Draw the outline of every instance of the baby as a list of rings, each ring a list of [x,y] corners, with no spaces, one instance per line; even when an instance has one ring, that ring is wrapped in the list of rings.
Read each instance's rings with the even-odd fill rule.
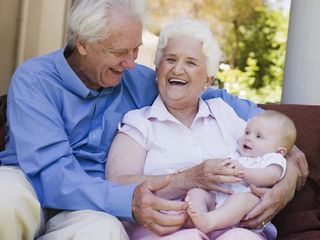
[[[251,119],[246,126],[244,135],[238,141],[238,151],[222,164],[226,166],[239,169],[243,171],[243,182],[238,184],[223,184],[223,187],[231,189],[234,194],[229,195],[219,192],[216,193],[208,192],[200,188],[192,189],[187,193],[186,199],[189,203],[188,213],[192,221],[197,228],[206,233],[215,230],[236,226],[258,202],[259,198],[251,192],[248,185],[252,184],[259,187],[271,187],[285,175],[286,161],[284,157],[288,151],[292,148],[296,139],[296,129],[292,120],[285,115],[275,111],[268,110]]]

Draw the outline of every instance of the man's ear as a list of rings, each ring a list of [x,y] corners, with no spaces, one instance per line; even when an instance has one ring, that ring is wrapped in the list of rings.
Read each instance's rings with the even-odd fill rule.
[[[76,40],[76,47],[78,51],[80,54],[81,55],[86,55],[87,53],[87,45],[82,41],[78,38]]]
[[[287,154],[287,149],[284,147],[279,147],[277,151],[277,153],[279,153],[284,156]]]

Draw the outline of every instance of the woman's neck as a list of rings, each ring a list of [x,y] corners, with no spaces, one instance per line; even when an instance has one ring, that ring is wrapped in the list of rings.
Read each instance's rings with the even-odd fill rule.
[[[168,111],[178,120],[184,125],[188,128],[190,128],[194,119],[196,116],[198,112],[199,106],[199,100],[198,102],[192,105],[190,105],[187,107],[179,107],[173,106],[175,107],[165,104],[165,105]]]

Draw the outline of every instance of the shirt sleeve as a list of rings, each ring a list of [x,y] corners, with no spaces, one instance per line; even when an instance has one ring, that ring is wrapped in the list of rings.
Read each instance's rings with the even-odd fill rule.
[[[126,113],[122,121],[122,125],[119,124],[118,131],[127,134],[140,144],[142,147],[146,149],[147,143],[147,130],[148,122],[143,113],[144,113],[146,108],[141,108],[143,109],[132,110]]]
[[[219,97],[223,99],[226,103],[232,107],[239,117],[246,121],[262,112],[264,110],[260,108],[255,104],[255,103],[248,100],[237,98],[239,97],[229,94],[226,90],[222,89],[218,89],[210,88],[201,96],[205,100],[213,98],[217,98]]]
[[[266,167],[274,164],[280,166],[282,168],[282,172],[280,177],[279,180],[282,179],[285,174],[286,168],[286,160],[281,154],[277,153],[269,153],[264,155],[262,160],[261,162],[262,168],[264,168]]]
[[[245,127],[246,127],[246,122],[236,114],[236,112],[227,103],[220,98],[213,98],[215,99],[210,99],[206,101],[208,105],[210,110],[213,114],[214,116],[217,120],[221,129],[224,130],[223,134],[228,134],[232,136],[236,141],[243,135]]]
[[[133,220],[131,208],[131,202],[136,185],[117,185],[98,177],[94,177],[87,174],[73,155],[73,151],[70,145],[67,133],[65,132],[64,123],[58,111],[45,97],[40,94],[37,97],[33,91],[32,96],[26,97],[28,89],[25,89],[24,97],[14,97],[10,95],[8,102],[8,122],[10,131],[9,136],[14,139],[16,152],[20,167],[25,173],[35,190],[42,207],[69,210],[76,210],[89,209],[103,211],[111,214],[126,220]]]

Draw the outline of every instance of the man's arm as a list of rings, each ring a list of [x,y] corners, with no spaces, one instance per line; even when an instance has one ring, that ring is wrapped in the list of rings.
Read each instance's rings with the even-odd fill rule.
[[[274,216],[293,198],[296,188],[299,171],[297,166],[294,161],[288,159],[287,163],[287,167],[285,176],[276,184],[271,188],[258,188],[253,185],[251,187],[252,192],[256,195],[260,197],[261,201],[255,208],[248,213],[245,219],[242,223],[243,226],[251,228],[260,228],[262,222],[266,222],[271,221]]]
[[[248,100],[238,98],[238,97],[228,93],[225,89],[218,89],[210,88],[205,92],[203,93],[202,98],[205,100],[213,98],[221,98],[228,104],[232,107],[239,117],[246,121],[254,116],[255,116],[264,110],[260,108],[253,102]]]
[[[135,185],[121,186],[110,183],[100,178],[89,176],[84,170],[74,156],[63,121],[60,116],[59,112],[54,108],[50,104],[44,97],[22,98],[9,95],[8,104],[8,121],[10,128],[10,138],[14,139],[17,157],[19,162],[20,168],[24,171],[36,192],[42,207],[70,210],[92,209],[107,212],[124,219],[132,219],[131,206],[131,200],[135,189]],[[122,198],[122,202],[117,200]],[[24,90],[27,92],[31,90]]]
[[[309,176],[308,162],[307,162],[305,154],[295,145],[291,149],[286,156],[287,159],[292,161],[295,162],[298,168],[298,176],[296,188],[297,190],[301,190],[301,189],[305,184],[308,174]]]

